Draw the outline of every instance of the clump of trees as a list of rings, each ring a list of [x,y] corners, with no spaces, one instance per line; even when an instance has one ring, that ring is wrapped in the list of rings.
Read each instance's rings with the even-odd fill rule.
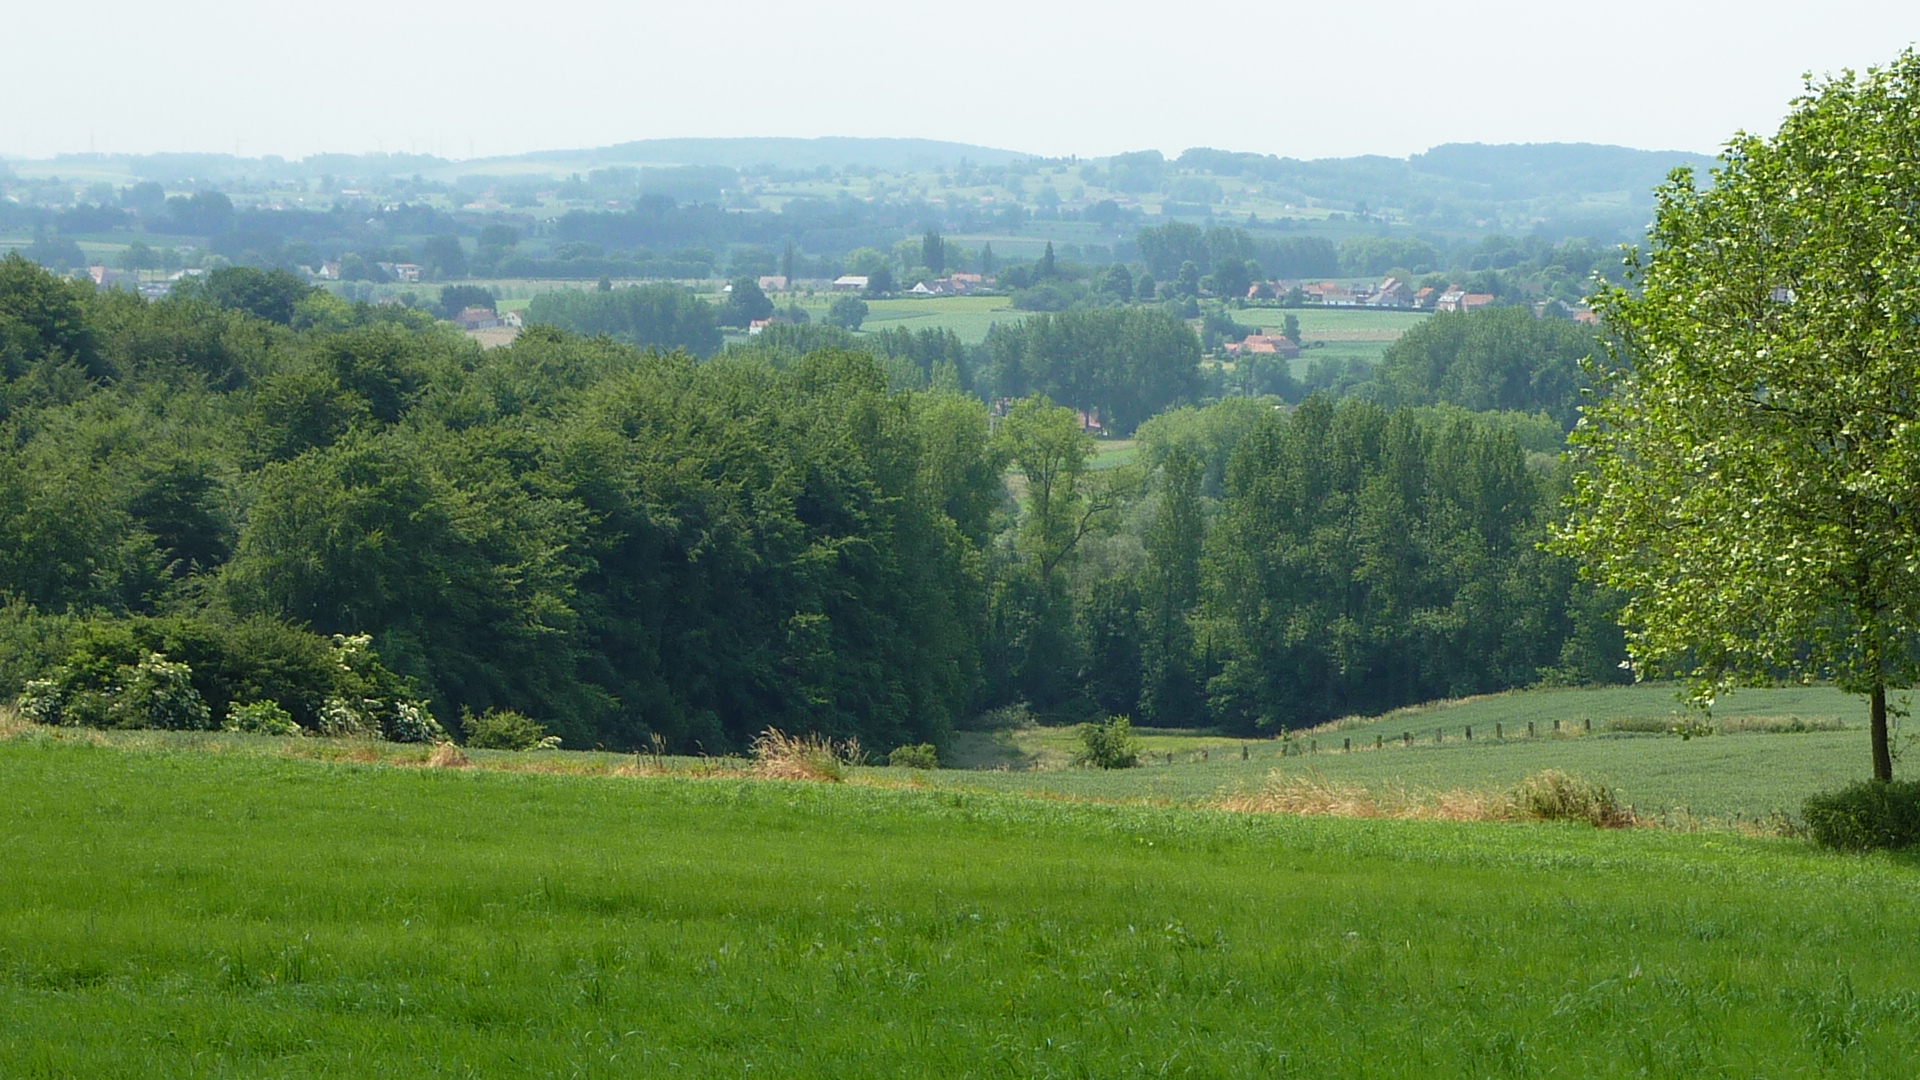
[[[858,338],[836,327],[781,325],[712,357],[712,309],[673,286],[550,293],[513,345],[486,351],[422,311],[351,303],[262,271],[233,267],[164,302],[80,288],[15,258],[0,263],[0,587],[0,694],[21,694],[95,722],[300,729],[412,738],[461,729],[461,716],[523,715],[572,746],[739,749],[767,726],[878,746],[940,745],[954,722],[988,708],[1023,705],[1055,721],[1127,714],[1161,724],[1217,720],[1247,730],[1323,719],[1328,713],[1603,670],[1604,634],[1580,635],[1607,609],[1531,543],[1553,479],[1527,466],[1512,425],[1446,414],[1311,402],[1291,417],[1251,398],[1148,417],[1194,397],[1198,342],[1184,322],[1149,308],[1063,313],[997,336],[984,371],[950,332],[892,329]],[[1079,413],[1097,411],[1110,428],[1142,434],[1138,460],[1107,468]],[[1014,399],[995,414],[969,389]]]

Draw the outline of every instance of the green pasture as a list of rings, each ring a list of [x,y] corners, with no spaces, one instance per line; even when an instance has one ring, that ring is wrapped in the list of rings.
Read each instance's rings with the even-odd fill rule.
[[[1396,711],[1379,718],[1357,718],[1279,739],[1240,739],[1194,731],[1141,731],[1142,767],[1106,772],[1068,767],[1077,746],[1073,729],[1044,727],[957,736],[954,762],[980,771],[942,771],[930,783],[1071,797],[1207,804],[1232,794],[1256,792],[1277,778],[1307,777],[1374,790],[1506,792],[1526,777],[1551,767],[1609,785],[1642,816],[1682,824],[1727,824],[1782,815],[1794,819],[1807,796],[1869,775],[1864,704],[1829,687],[1747,690],[1727,697],[1708,717],[1682,706],[1669,685],[1526,691]],[[1664,732],[1683,722],[1715,732],[1688,738]]]
[[[0,788],[9,795],[0,883],[0,1075],[32,1077],[606,1076],[776,1077],[1494,1077],[1905,1076],[1920,1068],[1920,982],[1905,950],[1920,937],[1920,870],[1907,858],[1821,855],[1801,841],[1646,830],[1295,818],[1067,802],[948,790],[713,779],[639,779],[377,766],[26,736],[0,744]]]
[[[1012,309],[1009,298],[1002,296],[960,296],[939,298],[868,300],[869,312],[862,326],[862,332],[898,328],[914,330],[933,329],[950,329],[965,343],[971,345],[984,341],[990,328],[996,323],[1021,321],[1033,314]],[[833,297],[823,294],[796,300],[815,322],[824,321]]]

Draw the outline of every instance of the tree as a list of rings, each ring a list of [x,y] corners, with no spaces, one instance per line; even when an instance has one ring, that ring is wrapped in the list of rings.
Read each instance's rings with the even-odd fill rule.
[[[285,325],[291,324],[297,303],[320,291],[289,272],[236,266],[217,269],[200,279],[187,278],[175,285],[175,294],[183,297],[200,299],[219,307],[247,312],[260,318]]]
[[[753,277],[741,276],[734,279],[721,315],[721,322],[726,325],[746,328],[751,322],[770,318],[774,310],[773,302],[768,298]]]
[[[451,235],[438,235],[425,240],[421,250],[421,258],[427,272],[431,277],[442,279],[465,277],[468,272],[467,258],[458,237]]]
[[[869,307],[865,301],[853,295],[842,295],[835,298],[830,305],[827,314],[827,323],[848,331],[857,331],[868,315]]]
[[[938,276],[944,273],[946,264],[946,254],[943,239],[938,231],[929,229],[922,237],[920,252],[921,262],[933,275]]]
[[[497,308],[497,299],[491,290],[484,285],[445,285],[441,290],[437,309],[443,318],[452,319],[468,307],[479,307],[494,312]]]
[[[1160,726],[1192,726],[1204,709],[1203,693],[1193,671],[1193,636],[1189,619],[1199,602],[1205,522],[1200,501],[1203,462],[1184,447],[1174,446],[1162,463],[1162,487],[1158,507],[1144,537],[1148,562],[1142,579],[1144,631],[1141,706],[1146,719]]]
[[[990,241],[983,246],[981,266],[983,275],[991,275],[995,272],[996,260]]]
[[[1920,146],[1920,56],[1909,50],[1889,67],[1809,84],[1774,137],[1738,135],[1723,155],[1710,189],[1681,169],[1658,192],[1649,252],[1629,260],[1632,288],[1611,287],[1595,299],[1613,338],[1611,355],[1594,366],[1600,393],[1573,438],[1579,473],[1570,521],[1555,536],[1558,549],[1582,557],[1595,579],[1626,592],[1630,650],[1642,673],[1685,675],[1698,701],[1727,686],[1821,677],[1869,698],[1871,766],[1877,781],[1893,777],[1886,691],[1911,686],[1920,672],[1920,467],[1914,436],[1920,425],[1920,240],[1911,210],[1920,197],[1914,149]]]

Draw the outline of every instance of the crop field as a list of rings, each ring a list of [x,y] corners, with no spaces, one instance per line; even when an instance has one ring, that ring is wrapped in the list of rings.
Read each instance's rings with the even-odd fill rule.
[[[1142,731],[1143,767],[1106,771],[1067,768],[1077,744],[1071,728],[1041,728],[960,735],[957,762],[982,771],[937,772],[929,782],[1076,797],[1206,804],[1298,777],[1379,792],[1503,791],[1549,767],[1610,786],[1640,816],[1669,823],[1723,825],[1797,815],[1807,795],[1865,777],[1868,770],[1864,704],[1829,687],[1742,691],[1726,698],[1709,718],[1682,706],[1668,686],[1642,686],[1519,692],[1397,711],[1378,718],[1360,718],[1296,734],[1291,740],[1244,740],[1192,731]],[[1668,732],[1675,724],[1692,724],[1688,739]]]
[[[1717,833],[1292,817],[1073,802],[894,785],[566,775],[377,765],[27,733],[0,743],[0,788],[9,794],[0,882],[0,1075],[115,1077],[512,1076],[873,1077],[1498,1077],[1905,1076],[1920,1068],[1920,983],[1906,951],[1920,936],[1920,870],[1907,858],[1822,855],[1800,841]]]

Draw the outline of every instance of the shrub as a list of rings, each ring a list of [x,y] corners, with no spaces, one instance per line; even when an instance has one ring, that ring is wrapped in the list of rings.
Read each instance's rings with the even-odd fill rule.
[[[424,702],[397,700],[380,714],[381,735],[390,741],[402,743],[448,742],[447,732],[432,715]]]
[[[1803,814],[1815,843],[1834,849],[1856,851],[1905,848],[1920,843],[1920,781],[1862,781],[1834,791],[1813,795],[1803,805]]]
[[[376,706],[378,702],[368,701],[351,702],[344,698],[332,697],[325,700],[318,713],[318,729],[321,735],[332,737],[367,737],[377,729],[367,710],[367,706]]]
[[[1598,827],[1621,827],[1633,824],[1632,815],[1619,803],[1616,793],[1605,785],[1581,779],[1550,768],[1525,779],[1513,793],[1513,802],[1521,813],[1536,820],[1553,821],[1582,821]]]
[[[888,760],[889,766],[913,769],[935,769],[939,768],[936,748],[931,744],[924,743],[917,745],[903,745],[892,751]]]
[[[40,678],[26,681],[18,700],[18,709],[21,716],[31,722],[48,725],[58,725],[66,722],[63,696],[57,683],[54,679]]]
[[[463,718],[467,745],[472,748],[523,751],[542,747],[550,737],[544,725],[520,713],[509,710],[489,710],[478,718],[468,715]]]
[[[268,700],[236,705],[229,712],[223,730],[245,733],[278,736],[296,736],[302,734],[302,730],[289,713],[275,702]]]
[[[1079,724],[1076,731],[1083,748],[1075,757],[1074,764],[1105,769],[1129,768],[1138,765],[1139,743],[1132,735],[1130,718],[1126,716],[1114,716],[1103,722]]]
[[[191,670],[188,664],[169,661],[158,652],[144,656],[122,682],[115,705],[124,712],[127,722],[115,726],[155,728],[166,730],[207,730],[214,727],[210,710],[193,683]]]

